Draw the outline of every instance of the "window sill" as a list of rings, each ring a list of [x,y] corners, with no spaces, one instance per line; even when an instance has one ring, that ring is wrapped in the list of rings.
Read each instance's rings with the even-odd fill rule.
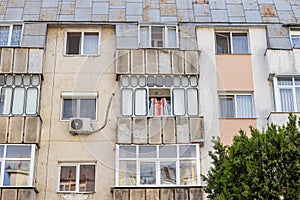
[[[179,49],[179,47],[139,47],[137,48],[146,50],[148,49],[153,50],[157,49],[158,50],[170,50]]]
[[[252,55],[252,53],[247,53],[239,54],[228,54],[230,53],[227,54],[223,53],[225,54],[220,54],[216,53],[215,55],[228,55],[226,56],[230,55],[234,56],[233,55],[237,56],[240,55]]]
[[[98,57],[102,54],[89,55],[85,55],[73,54],[65,54],[62,56],[67,57]]]
[[[1,186],[0,188],[3,189],[33,189],[36,193],[40,193],[39,192],[36,186]]]
[[[258,118],[255,117],[241,118],[235,118],[237,117],[229,118],[223,117],[219,117],[220,120],[224,119],[233,120],[254,120]]]
[[[115,189],[145,189],[145,188],[149,189],[153,188],[152,189],[171,188],[201,188],[205,186],[206,185],[169,185],[171,186],[165,185],[158,186],[152,185],[148,185],[150,186],[115,186],[111,187],[111,192]]]
[[[89,192],[79,192],[73,191],[75,192],[71,191],[58,191],[55,193],[60,194],[74,194],[87,195],[97,193],[95,191]]]

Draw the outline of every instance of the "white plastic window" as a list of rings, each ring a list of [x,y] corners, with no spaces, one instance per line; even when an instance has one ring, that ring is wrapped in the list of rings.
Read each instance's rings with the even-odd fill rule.
[[[290,31],[290,35],[291,43],[293,48],[300,48],[300,28],[291,28]]]
[[[66,54],[69,55],[99,55],[100,53],[100,33],[98,32],[68,32],[66,38]]]
[[[216,35],[216,53],[219,54],[247,54],[249,53],[248,40],[248,34],[244,32],[217,32]]]
[[[0,25],[0,46],[20,46],[21,42],[22,30],[22,25]]]

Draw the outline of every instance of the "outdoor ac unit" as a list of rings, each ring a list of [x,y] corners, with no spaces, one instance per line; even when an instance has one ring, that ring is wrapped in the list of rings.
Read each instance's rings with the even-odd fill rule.
[[[89,118],[72,118],[70,119],[69,128],[69,132],[74,135],[82,135],[90,133],[92,131],[91,124],[91,119]]]

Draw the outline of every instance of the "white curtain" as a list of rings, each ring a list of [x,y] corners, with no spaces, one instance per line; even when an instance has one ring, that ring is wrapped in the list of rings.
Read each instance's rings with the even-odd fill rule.
[[[280,89],[281,106],[282,111],[288,111],[286,112],[293,111],[294,111],[294,109],[293,94],[292,89]]]
[[[233,118],[234,116],[235,111],[234,110],[234,101],[233,97],[222,97],[219,99],[220,107],[220,117],[227,118]]]
[[[14,28],[13,29],[11,39],[11,45],[15,46],[19,46],[20,45],[22,30],[22,26],[20,25],[16,25],[12,27]]]
[[[150,47],[150,44],[149,40],[150,42],[149,33],[149,27],[145,26],[141,26],[140,29],[140,39],[139,43],[140,41],[139,46],[142,47]]]
[[[86,55],[97,55],[98,53],[98,48],[99,44],[98,33],[84,33],[83,50],[83,54]]]
[[[33,115],[37,113],[38,96],[38,89],[36,88],[29,88],[27,89],[26,102],[26,114]]]
[[[187,90],[187,97],[188,115],[198,115],[198,91],[197,89],[193,89],[191,88]]]
[[[147,113],[147,103],[146,98],[147,94],[146,89],[136,89],[135,92],[135,101],[134,105],[135,109],[135,115],[146,115]],[[126,99],[122,99],[126,101],[128,100]]]
[[[185,113],[185,94],[184,89],[173,89],[173,99],[174,105],[173,103],[174,109],[173,107],[174,115],[184,115]]]
[[[230,53],[230,37],[229,33],[217,33],[216,36],[216,53],[219,54],[226,54]]]
[[[13,89],[11,88],[2,88],[1,92],[0,101],[0,114],[2,114],[6,115],[10,114],[11,103],[12,97],[12,93]]]
[[[237,97],[236,95],[237,113],[237,118],[252,118],[253,116],[252,100],[252,96],[248,95],[238,95]]]
[[[14,114],[19,115],[24,113],[24,104],[25,92],[25,88],[17,87],[14,90],[13,99],[12,114]]]
[[[177,42],[176,31],[176,27],[168,27],[168,47],[173,48],[177,47]]]
[[[300,88],[297,87],[296,90],[296,96],[297,110],[298,112],[300,109]]]
[[[0,46],[7,46],[8,44],[9,30],[9,26],[0,26]]]
[[[233,50],[233,54],[247,54],[248,52],[248,43],[247,34],[245,33],[233,33],[232,36]]]
[[[132,89],[122,89],[122,95],[121,93],[122,99],[122,115],[132,115],[133,103],[133,93]]]

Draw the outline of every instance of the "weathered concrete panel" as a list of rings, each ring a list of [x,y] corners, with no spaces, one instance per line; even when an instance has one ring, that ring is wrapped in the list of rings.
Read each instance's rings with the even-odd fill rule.
[[[184,72],[184,52],[175,50],[173,51],[172,52],[172,70],[173,74],[183,74]]]
[[[22,42],[21,46],[24,47],[29,47],[40,48],[44,48],[45,46],[46,37],[44,36],[37,36],[23,35]]]
[[[176,132],[175,129],[175,118],[171,118],[165,117],[167,118],[162,118],[162,127],[163,139],[163,143],[168,144],[168,143],[173,144],[176,142],[175,133]]]
[[[116,48],[119,49],[137,49],[138,47],[138,42],[137,37],[133,37],[129,38],[130,37],[126,38],[118,37],[116,39]]]
[[[189,127],[188,118],[184,117],[176,117],[176,129],[177,139],[177,143],[189,143]]]
[[[39,117],[26,117],[25,122],[24,139],[24,143],[36,143],[38,144],[40,140],[41,125],[41,121]]]
[[[27,73],[28,57],[28,49],[24,48],[16,48],[14,52],[14,61],[13,72],[16,73]]]
[[[149,144],[161,144],[161,118],[149,118],[148,121],[148,126],[149,132],[148,130],[149,136]]]
[[[170,74],[171,72],[171,60],[170,51],[159,51],[159,73],[162,74]]]
[[[159,189],[146,189],[146,200],[149,200],[147,199],[152,200],[159,200]]]
[[[127,117],[121,117],[123,118],[118,118],[117,123],[117,143],[126,144],[131,144],[132,140],[132,122],[130,117],[126,118]]]
[[[45,23],[28,23],[24,24],[24,29],[23,33],[24,35],[33,36],[45,36],[47,32],[47,24]]]
[[[1,199],[4,200],[16,200],[18,195],[17,196],[18,192],[18,189],[3,189],[2,192]]]
[[[130,200],[139,200],[137,199],[141,200],[144,200],[145,198],[145,189],[131,189],[130,192]]]
[[[184,200],[188,199],[188,189],[180,188],[176,188],[175,191],[175,199],[178,200],[176,199],[180,200]]]
[[[3,73],[12,73],[13,54],[13,51],[15,51],[11,48],[2,48],[1,55],[1,68],[0,72]]]
[[[0,143],[6,143],[7,141],[8,125],[9,117],[0,117]]]
[[[160,199],[163,200],[174,200],[174,195],[175,197],[174,193],[174,190],[172,189],[161,189],[160,192]]]
[[[129,190],[127,189],[114,189],[113,196],[113,200],[129,200]]]
[[[24,117],[11,117],[10,120],[9,128],[8,143],[22,143],[23,137],[24,121]]]
[[[157,74],[158,72],[158,60],[157,51],[153,50],[146,50],[146,73],[149,74]]]
[[[117,50],[116,55],[116,73],[119,74],[125,73],[129,73],[130,69],[130,52],[127,50]]]
[[[144,74],[145,72],[145,65],[144,50],[132,50],[131,53],[131,73],[136,74]]]
[[[147,130],[147,118],[143,117],[144,118],[140,117],[142,118],[134,118],[133,121],[133,143],[136,144],[146,144],[147,142],[148,137]]]
[[[204,137],[204,125],[203,118],[197,117],[193,118],[189,118],[190,132],[190,141],[193,142],[197,142],[201,141]]]
[[[28,73],[41,73],[43,72],[43,68],[44,50],[42,49],[30,49],[29,52],[29,60],[28,69]]]
[[[36,191],[35,193],[34,189],[19,189],[18,194],[18,200],[36,200]]]
[[[202,192],[201,188],[190,188],[189,191],[189,200],[202,200]]]
[[[186,51],[185,54],[185,72],[188,74],[197,74],[199,73],[198,58],[198,51]]]

